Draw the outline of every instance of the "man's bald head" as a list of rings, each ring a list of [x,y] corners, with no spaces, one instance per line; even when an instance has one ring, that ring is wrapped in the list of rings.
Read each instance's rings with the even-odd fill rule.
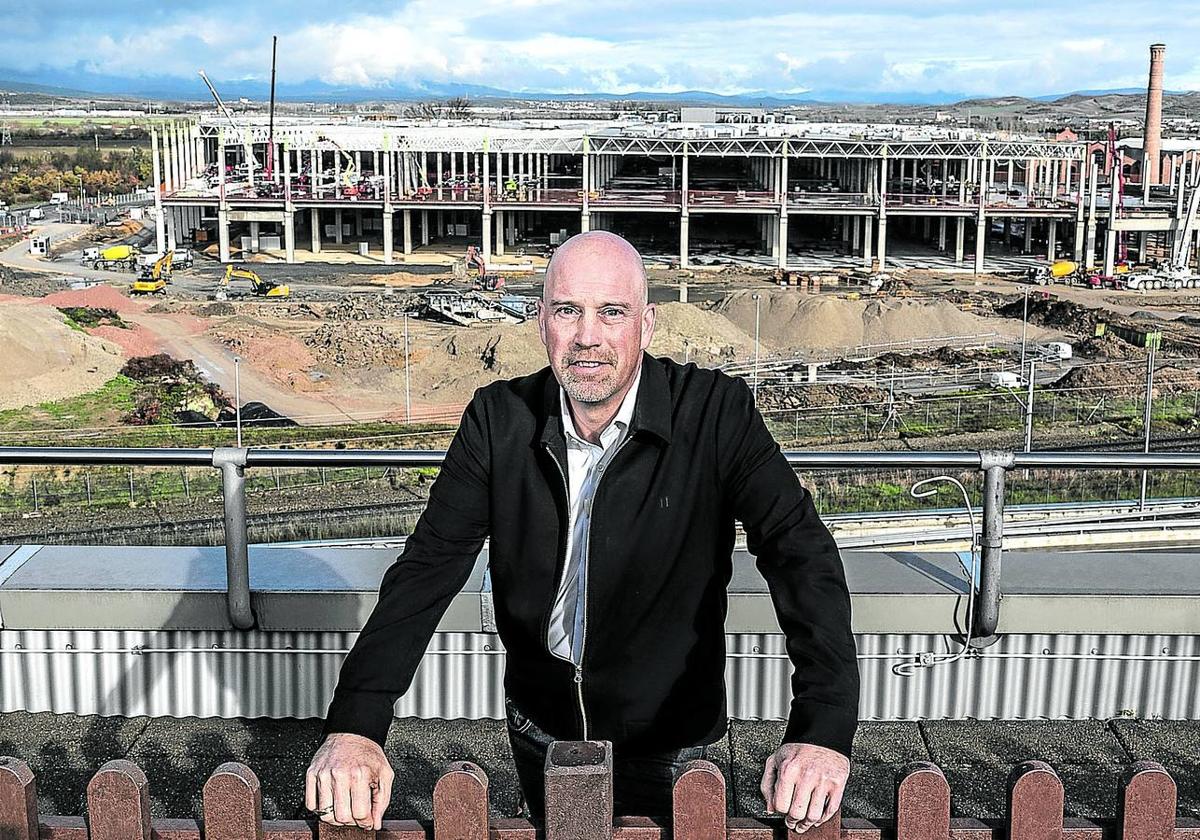
[[[556,250],[547,269],[542,302],[551,301],[552,286],[561,279],[574,276],[595,276],[599,274],[621,279],[635,285],[634,293],[643,306],[648,302],[647,280],[643,261],[637,250],[624,238],[606,231],[589,231],[571,237]]]
[[[580,234],[568,240],[555,253],[548,268],[539,313],[539,329],[552,369],[576,410],[588,406],[610,416],[634,382],[642,357],[652,338],[655,314],[653,305],[648,303],[646,275],[640,255],[627,241],[611,233],[599,231]]]

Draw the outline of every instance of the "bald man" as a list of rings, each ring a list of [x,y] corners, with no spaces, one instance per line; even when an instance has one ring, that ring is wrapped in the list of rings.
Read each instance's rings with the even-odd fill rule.
[[[552,740],[607,740],[613,744],[615,813],[648,816],[670,815],[673,774],[688,761],[702,757],[726,732],[724,625],[736,521],[744,523],[749,548],[768,584],[793,667],[791,708],[781,745],[766,761],[761,786],[768,811],[783,814],[789,829],[801,833],[837,813],[848,775],[858,709],[858,675],[844,572],[836,546],[765,425],[743,380],[646,354],[656,324],[641,256],[627,242],[607,232],[576,235],[557,250],[548,268],[537,320],[550,365],[535,374],[481,388],[468,406],[423,514],[397,562],[384,575],[378,603],[345,662],[326,720],[325,738],[306,775],[306,805],[329,823],[379,829],[394,777],[382,749],[397,698],[405,692],[447,604],[466,582],[486,536],[497,629],[506,650],[505,690],[508,732],[524,797],[531,816],[542,817],[545,754]]]

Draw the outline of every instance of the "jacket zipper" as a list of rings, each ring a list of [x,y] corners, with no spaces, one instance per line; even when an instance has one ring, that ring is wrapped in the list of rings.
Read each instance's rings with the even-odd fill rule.
[[[551,649],[550,654],[555,657],[570,663],[574,669],[574,679],[581,722],[581,740],[587,740],[587,718],[583,702],[582,685],[582,647],[580,665],[560,656]],[[546,443],[545,448],[558,469],[562,480],[568,511],[568,530],[570,523],[570,511],[571,503],[569,485],[566,472],[550,445]],[[569,559],[564,556],[562,572],[556,586],[556,591],[561,587],[562,577],[566,572]],[[585,600],[585,624],[586,622],[586,598]],[[547,634],[543,632],[543,642]],[[566,548],[564,543],[564,555]]]
[[[574,679],[581,722],[581,740],[588,741],[588,725],[583,693],[583,664],[586,650],[588,605],[588,575],[591,557],[590,544],[592,529],[590,521],[586,538],[587,556],[589,561],[583,569],[584,579],[584,595],[582,633],[580,641],[580,663],[574,666]],[[570,492],[566,472],[548,444],[546,448],[558,468],[563,481],[569,509],[570,505]],[[625,437],[617,447],[612,456],[607,460],[607,464],[611,464],[630,438],[627,432]],[[605,474],[607,470],[598,477],[592,494],[593,506]],[[564,558],[563,574],[565,574],[567,558]]]

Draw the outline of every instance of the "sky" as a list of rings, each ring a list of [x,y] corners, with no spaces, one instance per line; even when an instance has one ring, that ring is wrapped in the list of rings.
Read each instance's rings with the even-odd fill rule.
[[[699,0],[678,3],[641,0],[416,0],[409,2],[220,0],[120,3],[50,0],[28,3],[0,0],[0,79],[116,92],[123,85],[132,93],[168,87],[201,99],[207,95],[196,71],[203,68],[219,87],[269,80],[271,34],[279,35],[278,76],[281,92],[327,88],[443,90],[448,86],[479,86],[520,93],[670,93],[696,89],[726,95],[763,92],[790,97],[941,101],[968,96],[1040,96],[1086,90],[1145,88],[1149,43],[1166,42],[1166,89],[1200,90],[1200,20],[1194,0],[1128,0],[1104,14],[1102,7],[1050,0],[947,0],[940,2],[882,0],[830,3]]]

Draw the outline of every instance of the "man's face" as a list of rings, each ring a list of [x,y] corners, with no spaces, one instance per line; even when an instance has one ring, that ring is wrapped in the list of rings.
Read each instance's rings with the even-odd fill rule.
[[[622,398],[635,377],[640,364],[642,351],[649,345],[654,330],[654,306],[644,304],[644,282],[639,257],[627,245],[602,239],[556,254],[553,276],[548,275],[544,298],[539,307],[539,332],[546,347],[552,371],[570,398],[578,403],[599,404],[618,396]]]

